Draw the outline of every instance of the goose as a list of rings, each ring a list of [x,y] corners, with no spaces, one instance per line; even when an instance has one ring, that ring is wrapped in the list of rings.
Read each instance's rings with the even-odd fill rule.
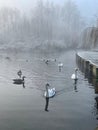
[[[78,80],[78,76],[77,73],[78,69],[76,68],[75,67],[75,72],[76,73],[72,74],[71,79],[76,80]]]
[[[22,73],[22,71],[20,69],[17,73],[17,74],[21,79]]]
[[[15,85],[16,84],[24,84],[24,78],[27,78],[24,76],[23,75],[22,79],[13,79]]]
[[[47,65],[49,62],[48,58],[45,62]]]

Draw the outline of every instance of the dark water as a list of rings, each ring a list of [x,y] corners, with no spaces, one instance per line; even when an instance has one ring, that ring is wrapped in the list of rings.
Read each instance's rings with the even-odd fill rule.
[[[76,86],[74,85],[72,79],[71,81],[71,76],[74,71],[75,66],[76,68],[75,59],[75,51],[69,51],[62,54],[44,54],[38,53],[40,54],[26,53],[0,53],[0,130],[95,130],[98,125],[98,119],[97,121],[98,113],[97,94],[95,94],[95,90],[93,86],[89,85],[88,81],[85,79],[83,74],[79,71],[79,79]],[[45,85],[47,82],[53,87],[55,87],[57,92],[54,98],[50,99],[49,106],[49,112],[44,112],[45,104],[45,100],[43,94],[45,89]],[[26,76],[25,83],[25,88],[21,85],[17,85],[13,84],[12,79],[17,77],[17,71],[21,69],[24,76]],[[60,73],[58,67],[58,63],[60,60],[64,65]],[[51,60],[48,65],[42,59],[47,59]],[[56,63],[54,60],[56,57]]]

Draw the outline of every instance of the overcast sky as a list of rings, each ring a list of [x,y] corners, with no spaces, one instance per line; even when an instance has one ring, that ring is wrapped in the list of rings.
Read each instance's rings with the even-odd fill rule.
[[[97,14],[98,10],[98,0],[72,0],[76,2],[79,8],[79,11],[80,9],[82,15],[88,19],[90,19],[91,22],[93,22],[93,18],[95,18]],[[0,7],[6,6],[15,7],[20,9],[24,11],[28,11],[33,8],[36,4],[37,0],[0,0]],[[52,2],[62,4],[67,0],[50,0],[48,1],[54,1]],[[45,1],[47,0],[42,0]]]

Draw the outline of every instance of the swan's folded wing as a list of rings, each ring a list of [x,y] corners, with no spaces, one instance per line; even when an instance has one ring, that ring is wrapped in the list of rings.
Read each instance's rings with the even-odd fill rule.
[[[75,79],[76,78],[74,73],[73,75],[72,73],[71,79]]]
[[[49,98],[53,97],[53,95],[54,97],[56,93],[55,88],[51,88],[53,89],[48,89],[49,94]],[[46,92],[45,90],[44,95],[46,98]]]

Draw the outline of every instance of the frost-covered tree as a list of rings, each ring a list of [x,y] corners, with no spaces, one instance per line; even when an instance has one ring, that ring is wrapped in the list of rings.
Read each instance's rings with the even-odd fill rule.
[[[64,5],[62,9],[62,18],[64,23],[65,35],[65,42],[67,41],[68,46],[73,46],[71,45],[77,44],[80,32],[81,32],[82,26],[81,16],[77,6],[72,0],[68,0]]]
[[[4,8],[0,9],[0,45],[3,44],[5,44],[9,46],[10,47],[15,46],[13,47],[17,47],[17,43],[21,46],[26,47],[26,46],[30,48],[31,47],[40,46],[44,46],[44,42],[46,46],[49,45],[54,46],[56,49],[56,46],[62,48],[70,47],[74,46],[75,47],[79,41],[79,36],[81,31],[82,25],[82,23],[80,13],[77,6],[73,1],[69,0],[62,6],[52,3],[48,0],[45,2],[42,1],[44,0],[38,0],[38,1],[35,8],[32,11],[30,16],[29,17],[21,13],[19,10],[10,8]]]

